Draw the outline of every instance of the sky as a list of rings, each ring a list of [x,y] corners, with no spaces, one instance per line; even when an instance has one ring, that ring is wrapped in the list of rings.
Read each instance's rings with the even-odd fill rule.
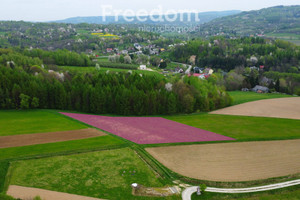
[[[200,12],[213,11],[236,10],[248,11],[253,10],[280,5],[300,5],[300,0],[125,0],[48,0],[0,0],[0,20],[6,20],[41,21],[49,21],[60,20],[72,17],[83,16],[100,16],[112,14],[119,10],[120,15],[143,15],[143,13],[155,13],[159,12],[165,13],[180,12],[183,8],[191,12],[197,11]]]

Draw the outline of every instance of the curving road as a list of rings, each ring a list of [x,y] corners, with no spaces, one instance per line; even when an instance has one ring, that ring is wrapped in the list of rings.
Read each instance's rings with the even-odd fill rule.
[[[185,71],[185,74],[188,75],[190,74],[192,67],[192,65],[189,65],[188,69]]]
[[[298,185],[300,185],[300,179],[296,180],[281,183],[268,185],[264,186],[255,187],[247,188],[229,189],[223,188],[219,188],[207,187],[206,191],[208,192],[221,193],[248,193],[265,191],[283,188]],[[197,190],[198,186],[192,186],[194,187],[190,187],[183,191],[182,195],[182,199],[185,200],[191,200],[191,197],[193,193],[197,192]]]

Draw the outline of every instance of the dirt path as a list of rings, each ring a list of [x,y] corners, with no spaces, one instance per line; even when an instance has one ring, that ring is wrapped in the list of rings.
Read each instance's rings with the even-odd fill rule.
[[[280,183],[263,186],[247,188],[219,188],[207,187],[206,192],[221,193],[232,193],[230,194],[237,193],[250,193],[257,192],[266,191],[284,188],[293,186],[298,185],[300,185],[300,179],[296,180]],[[190,187],[183,191],[182,196],[182,200],[191,200],[191,197],[193,193],[196,193],[199,186],[192,186],[194,187]]]
[[[0,148],[16,147],[21,146],[50,143],[57,142],[75,140],[83,139],[102,136],[107,134],[102,132],[95,129],[89,128],[88,129],[76,130],[69,131],[55,132],[46,133],[34,134],[14,135],[12,136],[1,136],[0,139]]]
[[[151,148],[145,149],[154,157],[168,168],[178,173],[191,178],[214,181],[232,182],[241,181],[247,181],[265,179],[290,175],[300,173],[300,140],[287,140],[283,141],[246,142],[238,143],[207,144],[201,145],[189,145]]]
[[[25,200],[32,200],[34,197],[39,196],[40,196],[42,200],[101,200],[101,199],[71,194],[59,192],[57,192],[41,189],[26,187],[11,185],[10,184],[7,194],[15,198],[19,198]]]
[[[242,104],[226,108],[211,112],[211,114],[219,114],[232,115],[251,116],[268,117],[283,118],[296,119],[300,119],[300,97],[294,97],[290,98],[283,98],[275,99],[261,100]]]

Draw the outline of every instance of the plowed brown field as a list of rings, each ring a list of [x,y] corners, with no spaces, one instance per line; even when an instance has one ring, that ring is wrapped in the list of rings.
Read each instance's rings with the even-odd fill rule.
[[[102,136],[107,134],[102,132],[95,129],[89,128],[88,129],[74,130],[70,131],[54,132],[47,133],[33,134],[18,135],[8,136],[1,136],[0,139],[0,148],[16,147],[21,146],[25,146],[39,144],[51,143],[58,142],[66,141],[83,139]]]
[[[300,97],[294,97],[290,98],[283,98],[275,99],[261,100],[242,104],[226,108],[211,112],[211,114],[237,115],[244,116],[249,116],[268,117],[283,118],[296,119],[300,119]]]
[[[236,143],[209,144],[199,145],[190,145],[163,147],[149,148],[145,149],[160,162],[170,169],[182,175],[197,179],[215,181],[232,182],[257,180],[290,175],[300,173],[300,140],[287,140],[283,141],[246,142]]]

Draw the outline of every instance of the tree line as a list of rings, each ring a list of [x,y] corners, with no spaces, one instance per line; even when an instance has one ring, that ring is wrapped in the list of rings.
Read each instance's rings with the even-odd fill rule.
[[[2,65],[0,68],[0,109],[18,109],[35,108],[50,109],[73,110],[84,112],[100,114],[137,115],[149,115],[164,114],[187,113],[198,111],[208,111],[231,105],[232,99],[223,89],[212,82],[204,80],[200,80],[195,77],[186,77],[182,80],[177,80],[172,83],[168,83],[165,79],[149,75],[142,75],[135,73],[101,73],[97,72],[89,73],[78,73],[72,76],[65,71],[63,80],[45,70],[29,70],[22,66],[11,67]]]

